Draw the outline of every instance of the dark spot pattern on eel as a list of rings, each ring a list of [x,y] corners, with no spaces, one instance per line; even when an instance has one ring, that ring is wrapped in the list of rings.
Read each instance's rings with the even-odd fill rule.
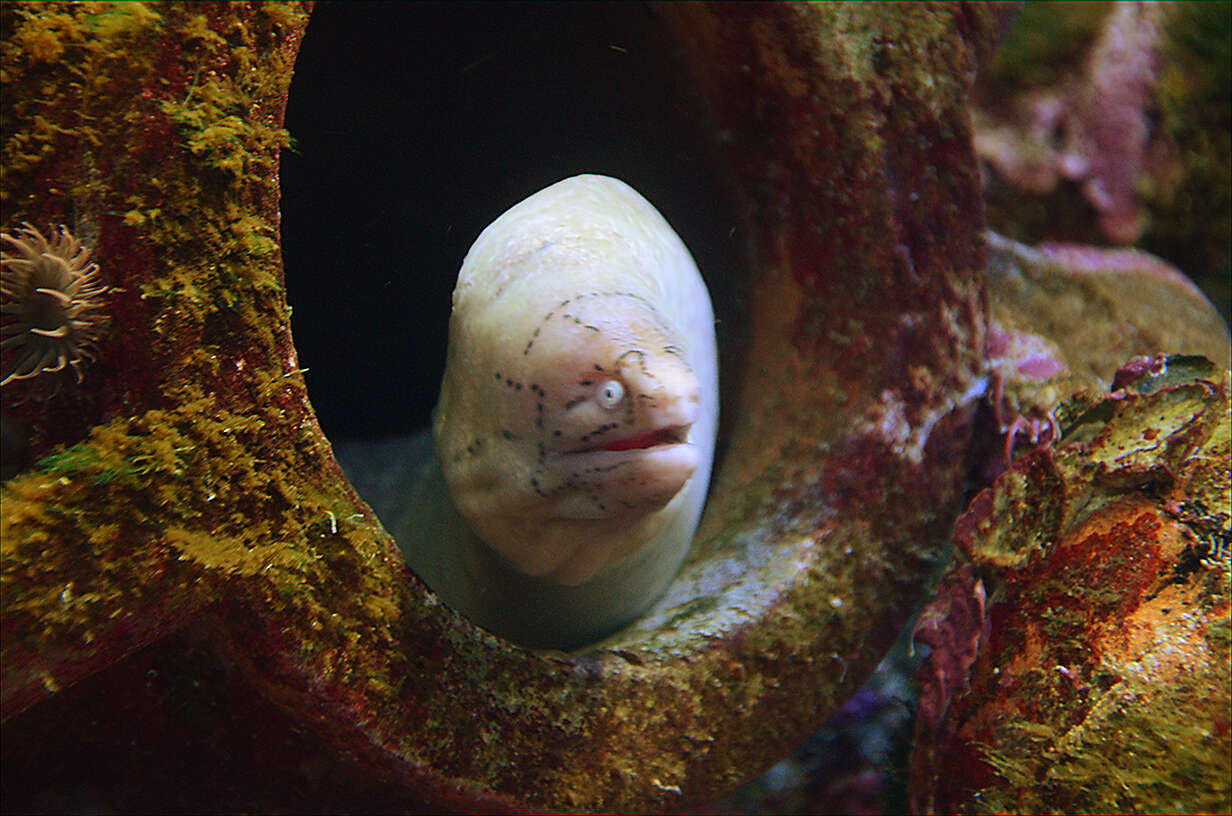
[[[562,301],[555,307],[547,312],[533,331],[531,336],[523,350],[522,355],[527,356],[538,338],[541,330],[555,315],[560,310],[572,303],[588,298],[615,297],[622,297],[634,299],[647,307],[651,313],[655,313],[653,305],[645,298],[635,293],[622,291],[599,292],[595,291],[568,298]],[[562,316],[571,319],[576,323],[594,331],[599,332],[598,328],[587,324],[583,324],[569,313]]]

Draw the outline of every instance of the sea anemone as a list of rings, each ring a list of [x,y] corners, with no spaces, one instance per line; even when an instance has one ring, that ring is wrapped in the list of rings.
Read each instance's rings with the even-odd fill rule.
[[[98,265],[90,261],[90,249],[83,247],[62,224],[50,242],[30,224],[24,222],[16,237],[0,232],[0,241],[16,250],[16,254],[0,251],[0,290],[3,296],[2,352],[16,351],[4,367],[3,387],[13,381],[62,372],[69,366],[80,383],[82,361],[95,359],[95,344],[103,332],[107,316],[102,312],[103,296],[108,290],[98,279]]]

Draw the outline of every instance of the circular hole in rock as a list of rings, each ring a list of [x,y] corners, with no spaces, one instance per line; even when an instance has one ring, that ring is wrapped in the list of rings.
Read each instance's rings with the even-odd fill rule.
[[[642,4],[322,4],[316,7],[297,60],[285,121],[295,144],[282,158],[282,235],[295,342],[317,415],[353,485],[390,529],[398,522],[399,503],[431,448],[426,432],[443,373],[451,291],[464,255],[481,230],[511,205],[560,179],[582,173],[606,174],[626,181],[658,208],[688,246],[710,289],[718,322],[723,406],[729,407],[736,390],[747,260],[739,210],[717,158],[717,136],[669,29],[652,8]]]

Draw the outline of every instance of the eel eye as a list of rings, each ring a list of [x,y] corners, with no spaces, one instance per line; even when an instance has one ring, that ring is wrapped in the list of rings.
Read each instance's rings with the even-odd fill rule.
[[[599,404],[606,409],[615,409],[623,402],[625,394],[625,389],[621,382],[614,380],[607,380],[599,385],[596,394],[596,398]]]

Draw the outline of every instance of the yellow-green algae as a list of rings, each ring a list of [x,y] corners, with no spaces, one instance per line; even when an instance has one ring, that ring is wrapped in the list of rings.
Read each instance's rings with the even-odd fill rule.
[[[1184,670],[1164,684],[1134,677],[1107,690],[1079,728],[1065,730],[1026,721],[1006,724],[1002,745],[986,749],[985,758],[1007,782],[1006,787],[986,790],[979,795],[974,813],[1054,812],[1059,788],[1067,791],[1065,812],[1114,813],[1225,813],[1232,796],[1227,769],[1211,759],[1222,748],[1209,723],[1188,716],[1194,709],[1210,711],[1227,702],[1229,655],[1226,647],[1221,654]]]
[[[1061,257],[1054,257],[990,231],[987,235],[989,254],[987,285],[991,323],[995,330],[1044,340],[1064,367],[1045,379],[1010,373],[1003,377],[1005,409],[1027,415],[1052,413],[1064,427],[1069,412],[1078,409],[1078,400],[1086,399],[1085,407],[1099,400],[1112,382],[1118,367],[1133,356],[1160,353],[1201,355],[1224,366],[1232,364],[1232,350],[1228,330],[1211,304],[1173,269],[1147,253],[1130,250],[1085,250],[1085,267]],[[1066,429],[1066,434],[1083,433],[1094,427]]]
[[[115,410],[81,442],[46,455],[32,471],[5,483],[3,497],[5,619],[14,626],[24,615],[38,621],[47,644],[88,644],[125,611],[137,587],[155,588],[139,575],[157,561],[176,574],[162,587],[167,599],[189,607],[201,566],[223,574],[268,568],[293,555],[282,543],[325,519],[330,499],[311,495],[286,466],[285,431],[260,444],[263,429],[286,425],[288,409],[307,415],[305,389],[292,364],[277,242],[277,159],[288,135],[279,124],[290,74],[289,58],[307,14],[299,4],[264,4],[255,12],[225,4],[30,3],[4,5],[0,72],[4,83],[2,192],[7,218],[37,222],[66,220],[93,242],[102,238],[104,274],[116,286],[117,307],[135,299],[146,325],[118,325],[116,330],[150,338],[159,366],[155,396],[130,388],[118,398],[132,413]],[[210,342],[212,323],[242,328],[250,338],[241,353]],[[328,455],[327,447],[307,426],[297,443],[305,454]],[[213,393],[227,366],[243,386],[231,393]],[[48,575],[64,578],[62,596],[46,589]],[[61,686],[60,679],[43,676],[48,688]],[[159,408],[141,404],[151,395]]]
[[[1093,44],[1113,4],[1098,2],[1056,2],[1052,0],[1042,0],[1025,4],[1007,35],[981,76],[980,85],[992,94],[1023,86],[1048,86],[1063,78],[1066,73],[1080,70],[1085,51]]]
[[[207,313],[219,301],[234,309],[259,291],[281,300],[276,211],[267,204],[277,196],[278,151],[290,141],[279,123],[290,69],[283,51],[270,45],[281,31],[304,26],[306,12],[296,4],[260,4],[258,13],[246,16],[221,4],[126,3],[13,4],[5,11],[13,36],[5,38],[2,69],[6,93],[13,102],[5,107],[3,162],[6,218],[32,221],[50,213],[77,223],[79,233],[94,236],[104,216],[120,214],[142,244],[158,247],[159,274],[142,276],[141,294],[193,299],[208,290],[213,303],[203,304]],[[178,141],[193,157],[156,153],[162,137]],[[65,186],[40,189],[39,180],[50,175]],[[258,283],[254,289],[226,285],[242,277]],[[176,317],[191,320],[194,309],[175,307]],[[125,270],[107,269],[110,275],[126,275]],[[146,101],[133,104],[134,93]]]

